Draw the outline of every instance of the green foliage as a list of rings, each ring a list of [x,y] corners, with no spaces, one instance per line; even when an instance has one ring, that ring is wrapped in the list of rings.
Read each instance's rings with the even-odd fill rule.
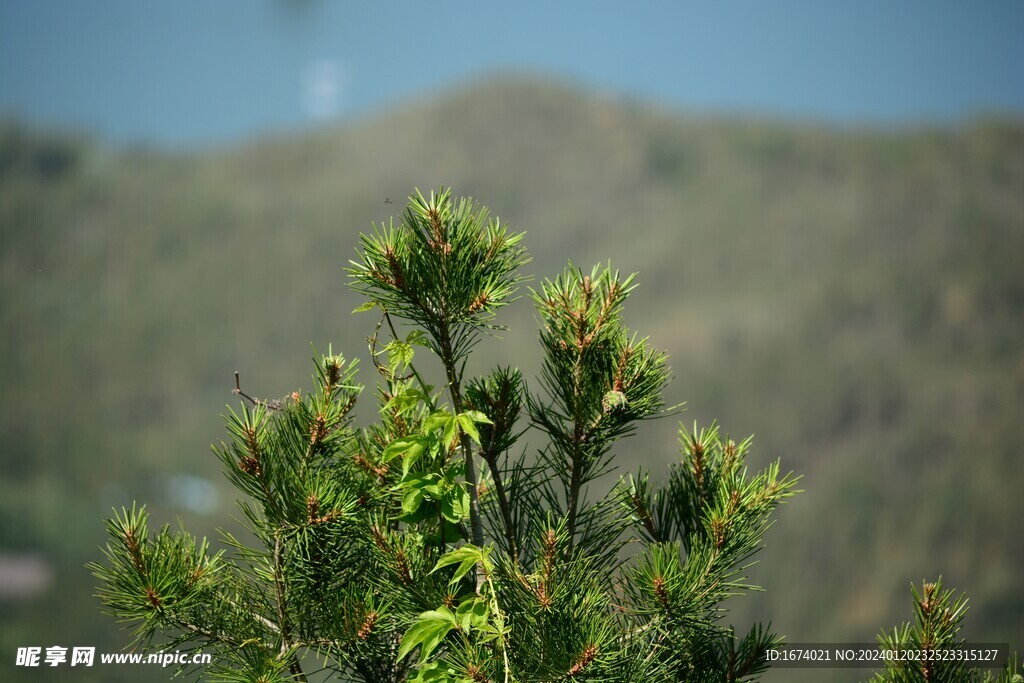
[[[792,493],[793,478],[777,476],[777,466],[748,480],[741,466],[747,447],[717,442],[717,428],[685,439],[689,463],[663,492],[622,482],[604,497],[589,501],[586,486],[612,469],[612,447],[641,420],[664,413],[661,395],[669,376],[665,356],[626,330],[620,313],[634,281],[606,267],[585,275],[574,267],[533,293],[542,320],[542,396],[528,393],[520,371],[503,367],[482,378],[464,378],[465,360],[478,331],[495,327],[493,312],[513,296],[527,255],[487,212],[444,191],[428,199],[414,195],[401,225],[364,238],[361,259],[350,271],[354,285],[382,316],[370,349],[385,322],[393,337],[373,359],[384,380],[378,391],[380,423],[353,431],[347,417],[359,394],[354,365],[331,353],[316,361],[315,391],[272,402],[252,399],[226,418],[230,441],[214,448],[230,481],[246,496],[238,503],[257,545],[225,535],[234,553],[212,555],[185,533],[147,538],[145,511],[124,512],[109,522],[108,565],[92,564],[108,612],[138,624],[137,640],[167,631],[178,643],[202,642],[229,663],[220,674],[240,680],[304,679],[303,653],[316,653],[325,671],[364,681],[601,680],[703,680],[754,675],[759,667],[725,653],[762,648],[774,638],[761,631],[735,644],[731,629],[718,625],[721,599],[747,586],[735,577],[760,545],[770,511]],[[427,345],[440,361],[449,383],[435,396],[416,368],[414,345]],[[534,462],[508,457],[526,430],[517,424],[525,405],[533,427],[548,438]],[[628,540],[645,540],[646,549],[634,559],[619,552]],[[402,340],[395,332],[392,315],[419,326]],[[487,477],[476,476],[477,460],[487,465]],[[483,545],[485,533],[500,543]]]
[[[1020,121],[975,119],[948,126],[852,130],[788,122],[694,116],[591,95],[568,86],[516,79],[484,83],[310,134],[246,141],[228,148],[166,151],[111,147],[99,141],[18,126],[0,133],[1,157],[17,160],[0,176],[3,338],[2,431],[4,553],[44,557],[56,577],[42,593],[8,602],[0,639],[8,651],[35,640],[88,641],[112,651],[124,640],[113,620],[96,620],[91,576],[80,568],[104,541],[95,511],[146,500],[152,520],[183,522],[201,536],[223,522],[234,495],[203,448],[215,434],[233,369],[274,397],[292,391],[308,374],[301,346],[307,340],[359,353],[375,314],[340,322],[337,313],[358,306],[352,292],[330,286],[357,233],[348,215],[377,219],[406,187],[447,178],[530,230],[531,272],[554,277],[570,258],[587,267],[611,256],[622,271],[641,270],[641,288],[627,307],[629,323],[672,353],[674,373],[665,402],[691,401],[687,419],[758,434],[752,459],[760,469],[776,453],[793,469],[813,474],[815,495],[802,497],[776,525],[756,576],[773,591],[733,605],[736,623],[770,619],[791,636],[861,640],[883,623],[895,623],[908,580],[939,570],[970,594],[976,636],[1024,643],[1024,589],[1018,578],[1024,536],[1016,532],[1024,470],[1018,466],[1024,323],[1020,254],[1024,249],[1024,128]],[[540,353],[526,300],[499,312],[504,343],[480,343],[469,367],[519,366],[534,389]],[[633,472],[641,463],[658,484],[674,421],[660,419],[617,448],[618,466]],[[218,485],[199,507],[180,495],[177,480],[194,477]],[[104,679],[134,681],[163,673],[122,667],[104,671]],[[49,175],[39,163],[56,147],[74,162]],[[785,156],[757,154],[750,142],[787,139]],[[772,671],[772,677],[790,681],[803,672]]]
[[[104,586],[100,594],[109,614],[120,619],[141,619],[135,634],[138,639],[150,638],[156,631],[177,626],[179,619],[186,622],[199,621],[193,617],[207,612],[211,598],[215,598],[224,566],[221,553],[210,555],[206,539],[199,543],[186,533],[171,534],[166,526],[152,539],[148,534],[146,509],[137,510],[133,507],[131,511],[123,510],[107,521],[107,529],[112,542],[104,551],[110,566],[95,564],[89,565]]]
[[[967,606],[967,598],[943,587],[941,578],[935,582],[923,582],[920,590],[912,585],[914,604],[914,621],[881,634],[878,638],[879,647],[888,650],[909,650],[915,653],[952,650],[964,645],[966,641],[960,635]],[[1014,654],[1002,670],[997,672],[987,671],[955,659],[918,657],[887,662],[884,670],[877,673],[870,679],[870,683],[1022,683],[1024,672]]]
[[[532,423],[550,438],[549,446],[542,451],[541,461],[561,485],[561,493],[544,484],[539,490],[545,504],[560,513],[566,513],[570,547],[578,541],[610,563],[618,551],[615,541],[622,530],[613,522],[616,512],[604,504],[580,507],[579,494],[587,485],[609,470],[614,442],[633,431],[638,421],[657,415],[663,406],[662,392],[670,377],[664,353],[647,348],[647,340],[629,334],[622,320],[622,305],[633,288],[634,275],[621,280],[617,271],[595,267],[589,275],[571,267],[553,281],[546,280],[533,296],[543,323],[540,338],[544,353],[540,382],[549,399],[527,398]]]
[[[487,209],[476,207],[471,199],[452,200],[450,190],[444,190],[426,200],[418,191],[411,199],[399,228],[392,224],[362,237],[363,251],[349,270],[354,288],[367,296],[379,307],[415,322],[429,335],[431,346],[438,356],[463,355],[474,342],[476,330],[492,328],[496,310],[509,303],[522,279],[516,270],[528,261],[525,250],[518,245],[523,234],[510,234],[498,219],[490,220]]]
[[[518,241],[468,200],[454,201],[444,192],[412,198],[401,225],[364,238],[361,258],[350,271],[354,285],[382,318],[369,342],[382,382],[377,391],[379,422],[356,431],[348,416],[361,392],[353,364],[331,353],[316,360],[315,389],[276,401],[250,400],[227,415],[228,442],[213,447],[230,481],[244,496],[238,503],[255,545],[224,534],[232,552],[214,554],[184,533],[147,536],[145,511],[122,512],[108,523],[107,563],[89,565],[101,583],[100,596],[110,614],[135,623],[138,641],[164,631],[178,643],[200,644],[218,652],[225,681],[305,680],[309,659],[315,657],[322,671],[345,680],[450,682],[586,680],[649,681],[751,680],[763,668],[756,654],[778,639],[760,626],[739,640],[721,621],[724,598],[754,588],[740,575],[760,548],[773,509],[793,494],[794,477],[779,475],[778,464],[751,476],[742,464],[750,445],[721,439],[717,428],[680,432],[684,455],[664,489],[653,489],[644,475],[622,479],[606,495],[590,498],[588,486],[613,469],[613,448],[643,420],[666,413],[661,395],[670,377],[665,355],[625,328],[621,311],[635,280],[603,267],[588,274],[571,267],[533,293],[542,324],[541,395],[529,392],[519,370],[505,367],[478,378],[464,377],[466,355],[522,280],[516,269],[528,260]],[[417,344],[432,349],[448,381],[436,395],[418,370]],[[546,440],[533,457],[509,457],[531,426]],[[393,316],[418,326],[403,338],[396,333]],[[379,352],[375,349],[385,323],[392,336]],[[629,542],[639,543],[637,554],[624,552]]]

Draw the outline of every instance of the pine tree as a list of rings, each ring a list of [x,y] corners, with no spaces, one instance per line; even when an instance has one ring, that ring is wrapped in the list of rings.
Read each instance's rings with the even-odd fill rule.
[[[453,199],[448,189],[425,197],[415,192],[400,220],[362,236],[358,259],[347,268],[351,286],[368,300],[357,310],[378,316],[370,342],[378,419],[366,428],[354,428],[350,412],[365,389],[356,380],[356,363],[332,352],[315,359],[314,388],[279,400],[245,399],[226,416],[228,440],[213,446],[228,479],[243,494],[237,503],[253,542],[222,532],[225,550],[215,551],[183,530],[149,533],[146,508],[123,509],[107,522],[106,562],[91,564],[106,613],[135,624],[135,643],[170,637],[165,647],[198,648],[214,653],[215,666],[197,672],[221,681],[348,680],[369,682],[688,681],[753,681],[766,666],[764,651],[782,641],[761,624],[740,635],[722,621],[724,599],[756,589],[745,577],[777,507],[795,493],[796,476],[781,474],[778,462],[755,474],[744,465],[752,439],[733,441],[714,424],[679,428],[680,454],[659,487],[642,471],[601,486],[613,473],[615,448],[645,420],[673,413],[661,397],[670,377],[666,355],[626,328],[621,313],[636,279],[600,265],[587,272],[573,266],[529,292],[539,315],[543,360],[533,392],[518,369],[500,366],[482,377],[466,377],[466,360],[482,335],[501,329],[496,313],[516,298],[528,258],[521,239],[469,199]],[[422,356],[443,372],[443,387],[426,383]]]
[[[960,635],[967,606],[967,598],[943,587],[941,578],[935,582],[923,582],[920,590],[912,586],[914,602],[914,621],[880,634],[878,640],[880,649],[896,653],[903,651],[912,655],[896,657],[886,663],[885,668],[870,679],[869,683],[1024,683],[1018,658],[1014,654],[1000,670],[982,669],[974,661],[956,658],[956,653],[963,652],[988,656],[992,649],[967,645]]]

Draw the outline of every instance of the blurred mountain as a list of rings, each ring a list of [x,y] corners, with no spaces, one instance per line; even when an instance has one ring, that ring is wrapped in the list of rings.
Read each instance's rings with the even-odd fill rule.
[[[909,583],[938,576],[971,596],[967,637],[1024,646],[1024,534],[1024,471],[1018,458],[1024,431],[1024,121],[980,120],[960,127],[880,130],[691,115],[539,81],[510,79],[478,83],[399,106],[366,120],[199,153],[110,148],[84,139],[6,124],[0,130],[0,359],[1,552],[19,567],[38,562],[54,575],[30,591],[0,590],[0,650],[11,659],[17,646],[95,644],[112,652],[128,639],[99,612],[83,562],[97,558],[110,507],[148,502],[155,522],[182,518],[193,533],[212,535],[234,509],[208,445],[222,436],[220,420],[238,369],[246,392],[272,398],[310,384],[310,343],[364,359],[373,319],[348,314],[361,302],[346,288],[343,270],[362,232],[400,212],[405,195],[444,184],[478,199],[527,237],[535,277],[553,277],[569,260],[584,267],[611,259],[615,268],[641,274],[626,314],[634,328],[670,353],[676,377],[668,401],[688,403],[682,420],[718,421],[736,437],[755,433],[755,467],[780,456],[784,467],[804,474],[804,493],[783,509],[753,575],[768,591],[735,601],[734,623],[768,617],[791,641],[872,640],[879,630],[910,618]],[[535,318],[525,298],[503,316],[510,331],[479,346],[477,370],[499,361],[532,372],[538,359]],[[623,470],[664,469],[678,454],[674,419],[655,422],[620,446]],[[167,680],[166,672],[110,667],[76,675],[74,680]]]

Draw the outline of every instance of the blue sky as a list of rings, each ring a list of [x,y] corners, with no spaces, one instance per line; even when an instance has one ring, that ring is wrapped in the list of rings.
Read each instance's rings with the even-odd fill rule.
[[[538,73],[691,111],[763,115],[851,124],[950,123],[979,114],[1024,115],[1024,2],[859,1],[844,3],[783,1],[680,3],[519,2],[361,3],[320,0],[174,0],[109,0],[100,3],[48,0],[0,0],[0,115],[44,125],[80,129],[117,142],[188,145],[237,140],[266,131],[293,130],[325,119],[363,116],[429,92],[497,72]]]

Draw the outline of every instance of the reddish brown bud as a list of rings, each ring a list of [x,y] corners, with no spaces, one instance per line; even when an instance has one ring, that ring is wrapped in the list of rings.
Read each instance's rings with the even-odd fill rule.
[[[584,650],[576,661],[566,674],[569,677],[574,677],[582,673],[586,667],[590,665],[596,657],[598,653],[598,647],[594,644],[589,644]]]
[[[327,434],[326,423],[326,419],[322,412],[315,416],[310,429],[310,443],[313,445],[320,443]]]
[[[485,292],[478,295],[471,303],[467,311],[471,314],[474,313],[483,308],[489,301],[488,294]]]
[[[669,599],[667,591],[665,587],[665,582],[663,578],[657,575],[653,580],[653,586],[657,600],[664,607],[668,607]]]
[[[728,522],[725,520],[720,518],[716,518],[711,521],[712,534],[716,549],[719,550],[724,546],[726,539],[726,534],[728,527]]]
[[[535,590],[539,602],[542,608],[546,610],[550,608],[552,603],[552,600],[543,582],[537,586],[536,591]]]
[[[247,474],[254,476],[260,476],[260,469],[258,461],[252,457],[247,456],[238,461],[238,465],[240,470]]]
[[[365,617],[357,633],[357,637],[361,640],[366,640],[370,634],[378,618],[378,614],[374,611],[369,611]]]
[[[465,672],[470,679],[477,683],[488,683],[489,680],[481,667],[474,664],[467,665],[467,667]]]

